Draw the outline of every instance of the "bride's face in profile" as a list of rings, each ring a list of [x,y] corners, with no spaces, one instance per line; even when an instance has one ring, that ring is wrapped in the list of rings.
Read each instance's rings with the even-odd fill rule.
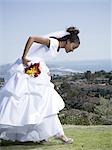
[[[73,52],[77,47],[78,49],[79,44],[73,42],[67,41],[66,46],[65,44],[65,49],[66,53]]]

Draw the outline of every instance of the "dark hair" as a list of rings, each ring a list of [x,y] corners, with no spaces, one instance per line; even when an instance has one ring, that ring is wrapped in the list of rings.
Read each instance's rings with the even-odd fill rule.
[[[79,44],[80,44],[80,40],[78,36],[79,32],[80,32],[79,29],[78,29],[75,27],[69,27],[69,29],[68,27],[66,31],[70,33],[68,39],[71,41],[69,42],[73,42]]]
[[[80,32],[79,29],[78,29],[75,27],[68,27],[66,30],[67,33],[68,31],[68,34],[60,38],[52,37],[58,39],[60,41],[65,41],[69,40],[71,42],[78,43],[76,44],[80,45],[80,40],[78,36],[79,32]]]

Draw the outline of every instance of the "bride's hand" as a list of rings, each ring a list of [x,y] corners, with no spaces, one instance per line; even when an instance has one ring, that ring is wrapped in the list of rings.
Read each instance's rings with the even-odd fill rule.
[[[29,60],[24,57],[22,57],[22,63],[27,66],[29,65],[27,64],[31,61]]]

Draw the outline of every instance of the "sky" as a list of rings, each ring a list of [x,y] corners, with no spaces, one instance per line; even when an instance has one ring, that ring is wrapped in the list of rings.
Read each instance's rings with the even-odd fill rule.
[[[62,49],[59,54],[55,61],[59,61],[61,60],[65,61],[76,60],[93,60],[108,59],[112,59],[112,54],[111,49],[112,51],[111,38],[111,26],[112,22],[111,20],[112,8],[111,10],[112,5],[111,0],[0,0],[0,65],[3,64],[11,63],[19,57],[21,57],[24,49],[25,44],[29,36],[37,36],[44,35],[48,33],[63,30],[70,26],[76,26],[80,31],[79,35],[81,44],[79,48],[75,52],[71,53],[67,53]]]

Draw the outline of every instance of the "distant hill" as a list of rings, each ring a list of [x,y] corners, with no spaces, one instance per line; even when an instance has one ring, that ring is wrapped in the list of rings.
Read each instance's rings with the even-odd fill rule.
[[[92,60],[88,61],[64,61],[54,62],[56,61],[49,63],[48,62],[49,67],[54,70],[55,69],[61,71],[59,70],[70,72],[87,72],[85,71],[90,70],[92,72],[104,70],[107,72],[112,71],[112,60]]]
[[[8,72],[8,71],[11,66],[11,64],[3,64],[5,65],[1,65],[0,68],[0,77],[5,77],[3,78],[7,79],[9,75]]]

